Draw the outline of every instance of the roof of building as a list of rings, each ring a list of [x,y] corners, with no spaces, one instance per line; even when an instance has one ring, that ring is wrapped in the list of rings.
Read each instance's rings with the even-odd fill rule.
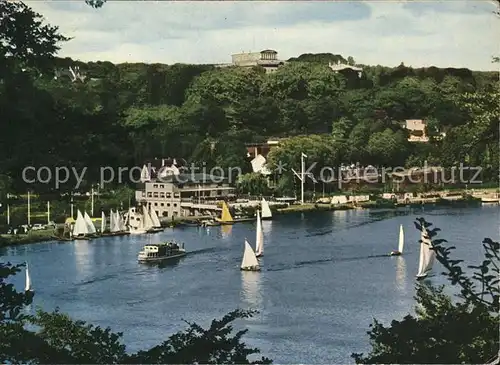
[[[177,175],[168,175],[164,177],[156,179],[160,182],[170,182],[175,184],[196,183],[194,184],[207,183],[220,183],[228,179],[224,177],[201,173],[181,173]]]
[[[274,50],[268,49],[264,50],[262,50],[261,53],[272,53],[277,54],[278,52]]]

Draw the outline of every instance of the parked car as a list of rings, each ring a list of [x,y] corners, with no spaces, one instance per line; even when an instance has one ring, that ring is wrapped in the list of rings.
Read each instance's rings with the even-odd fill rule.
[[[32,226],[32,230],[41,230],[45,229],[44,225],[39,223],[37,223]]]

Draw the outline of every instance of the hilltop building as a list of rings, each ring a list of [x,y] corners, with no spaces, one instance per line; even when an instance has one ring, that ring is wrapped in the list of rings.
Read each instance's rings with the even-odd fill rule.
[[[232,55],[232,63],[222,64],[215,65],[218,67],[227,67],[231,66],[244,67],[251,67],[260,66],[264,68],[267,73],[275,72],[280,66],[284,65],[285,61],[279,60],[277,56],[278,52],[274,50],[269,49],[259,52],[250,52],[246,53],[244,52]]]

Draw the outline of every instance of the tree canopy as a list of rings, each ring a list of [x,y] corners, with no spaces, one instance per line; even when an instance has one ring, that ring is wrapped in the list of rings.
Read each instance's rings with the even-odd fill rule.
[[[61,42],[68,41],[56,27],[44,24],[40,15],[21,2],[1,2],[2,11],[12,15],[4,19],[0,31],[3,39],[0,102],[5,122],[0,127],[0,154],[7,157],[0,162],[0,171],[12,178],[13,187],[25,191],[20,172],[25,166],[53,166],[69,165],[88,168],[84,184],[97,180],[100,166],[133,166],[155,157],[183,158],[190,162],[206,162],[207,167],[237,165],[244,171],[250,168],[244,143],[260,142],[269,137],[289,137],[291,141],[288,145],[294,148],[309,138],[314,140],[316,152],[327,162],[395,165],[432,158],[435,163],[453,165],[463,158],[492,167],[498,165],[498,152],[494,145],[499,133],[494,120],[498,114],[497,91],[498,73],[434,67],[416,69],[402,65],[394,68],[356,64],[364,69],[361,77],[350,71],[332,72],[327,63],[338,61],[357,64],[353,58],[328,53],[315,55],[305,54],[291,59],[274,73],[266,74],[262,68],[217,67],[210,65],[118,64],[102,61],[84,63],[68,59],[56,58]],[[406,119],[428,119],[430,135],[445,132],[452,138],[432,139],[424,155],[421,148],[407,141],[408,133],[400,124]],[[74,81],[65,72],[71,66],[84,76]],[[30,186],[39,191],[49,190],[49,185],[37,184]],[[98,8],[104,1],[87,1]],[[497,179],[492,170],[486,178]],[[74,187],[70,180],[63,189]]]

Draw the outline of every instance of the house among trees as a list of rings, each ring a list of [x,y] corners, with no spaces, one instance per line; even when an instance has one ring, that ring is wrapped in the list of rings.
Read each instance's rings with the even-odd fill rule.
[[[358,73],[358,77],[361,77],[363,70],[362,68],[347,64],[340,61],[338,61],[335,63],[329,62],[329,66],[332,71],[336,73],[346,70],[350,70],[354,71]]]
[[[409,131],[410,135],[408,139],[409,142],[428,142],[429,138],[427,134],[427,124],[424,120],[418,119],[410,119],[412,120],[407,120],[403,123],[403,127]]]

